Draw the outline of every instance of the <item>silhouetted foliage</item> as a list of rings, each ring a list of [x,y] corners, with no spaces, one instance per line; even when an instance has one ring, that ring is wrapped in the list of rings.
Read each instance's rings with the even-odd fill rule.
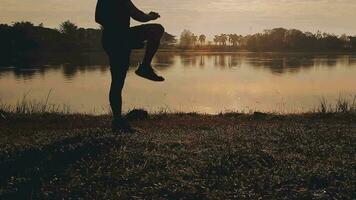
[[[102,29],[85,28],[81,28],[68,20],[59,25],[59,29],[53,29],[44,27],[43,24],[35,25],[30,22],[17,22],[10,25],[4,24],[0,24],[0,64],[12,63],[14,60],[18,61],[17,57],[29,54],[34,54],[38,52],[79,52],[102,51],[101,38]],[[162,47],[168,47],[173,45],[176,41],[175,36],[165,33],[162,38]]]
[[[73,23],[68,20],[68,21],[63,22],[60,26],[60,27],[59,31],[63,34],[68,35],[76,35],[77,31],[78,31],[78,27]]]
[[[74,24],[69,21],[61,23],[59,30],[47,28],[43,27],[43,24],[35,25],[29,22],[17,22],[12,25],[8,25],[4,24],[0,25],[0,40],[1,42],[0,51],[3,55],[4,51],[8,55],[14,55],[31,52],[32,53],[39,51],[62,51],[66,52],[71,51],[84,51],[101,49],[101,29],[87,29],[79,28]]]
[[[164,34],[161,41],[161,48],[171,48],[215,50],[229,50],[234,51],[238,50],[259,51],[356,51],[356,36],[343,35],[339,36],[318,31],[317,33],[305,32],[294,29],[274,28],[276,29],[266,30],[262,33],[243,36],[235,33],[231,34],[221,34],[213,36],[212,41],[208,41],[207,36],[203,34],[197,35],[188,30],[184,30],[180,36],[180,40],[178,44],[175,36],[167,33]],[[25,55],[40,52],[79,52],[102,51],[101,38],[101,29],[85,28],[81,28],[69,21],[65,21],[60,25],[58,29],[44,28],[43,24],[35,25],[30,22],[16,22],[11,25],[4,24],[0,24],[0,64],[4,65],[15,62],[21,62]]]
[[[194,39],[195,41],[195,36],[192,32],[188,30],[184,30],[181,34],[180,39],[180,47],[183,48],[188,48],[194,46],[195,42]]]
[[[344,35],[339,37],[333,34],[323,33],[319,31],[315,34],[308,32],[303,33],[303,32],[299,30],[293,29],[288,30],[283,28],[275,28],[277,29],[267,30],[263,33],[251,35],[249,35],[243,38],[244,42],[242,48],[255,51],[282,51],[286,50],[303,51],[324,51],[347,50],[356,50],[356,46],[349,43],[348,37]]]
[[[175,37],[175,36],[165,32],[162,37],[161,40],[161,48],[172,47],[176,44],[177,40]]]
[[[205,39],[203,34],[201,39],[199,36],[200,45],[196,46],[194,33],[188,30],[184,30],[181,35],[180,44],[180,48],[186,48],[188,47],[197,49],[202,48],[217,50],[237,50],[260,51],[356,51],[356,37],[348,36],[344,34],[340,36],[333,34],[318,32],[314,34],[309,32],[305,32],[295,29],[274,28],[276,29],[266,30],[262,33],[258,33],[251,35],[242,36],[235,33],[233,34],[222,34],[214,35],[211,41],[206,42],[206,36]]]
[[[202,45],[204,45],[206,40],[206,36],[203,34],[199,36],[199,43]]]

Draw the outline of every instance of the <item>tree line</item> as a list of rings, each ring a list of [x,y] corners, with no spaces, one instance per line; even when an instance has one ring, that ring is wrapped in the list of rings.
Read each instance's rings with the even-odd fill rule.
[[[65,21],[59,25],[59,27],[55,29],[43,27],[43,24],[35,25],[30,22],[16,22],[10,25],[6,24],[0,24],[0,51],[1,57],[10,56],[27,52],[60,51],[58,52],[79,51],[102,51],[101,38],[102,29],[85,28],[81,28],[69,21]],[[175,36],[165,33],[161,42],[163,47],[166,47],[176,43]]]
[[[349,36],[344,34],[340,36],[333,34],[318,32],[317,33],[305,32],[296,29],[274,28],[276,29],[266,30],[262,33],[258,33],[244,36],[237,34],[220,34],[213,37],[212,41],[208,41],[206,35],[202,34],[200,35],[196,35],[189,30],[185,30],[181,33],[180,38],[179,47],[183,49],[208,49],[237,50],[260,51],[356,51],[356,36]]]
[[[266,30],[264,32],[243,36],[239,34],[223,34],[215,35],[210,41],[205,34],[196,35],[187,29],[182,32],[178,41],[174,35],[165,33],[161,41],[161,48],[179,49],[212,50],[229,50],[234,51],[238,50],[257,51],[356,51],[356,36],[340,35],[318,32],[317,33],[305,32],[294,29],[274,28],[276,29]],[[101,38],[102,29],[85,28],[81,28],[69,21],[65,21],[59,25],[56,29],[44,27],[43,24],[35,25],[30,22],[16,22],[10,25],[6,24],[0,24],[0,58],[10,58],[19,54],[39,52],[77,52],[102,51]]]

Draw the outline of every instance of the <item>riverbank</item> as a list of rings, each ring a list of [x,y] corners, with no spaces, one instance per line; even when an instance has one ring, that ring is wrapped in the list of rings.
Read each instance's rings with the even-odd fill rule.
[[[95,116],[71,114],[13,114],[3,112],[0,117],[0,199],[67,199],[71,198],[98,199],[159,198],[173,199],[182,198],[208,198],[269,199],[333,199],[350,199],[354,197],[356,177],[354,171],[355,163],[356,114],[352,113],[285,115],[272,115],[260,113],[248,114],[239,114],[235,113],[216,115],[178,114],[164,114],[151,115],[148,119],[132,120],[132,124],[141,130],[139,134],[115,136],[110,132],[110,116]]]

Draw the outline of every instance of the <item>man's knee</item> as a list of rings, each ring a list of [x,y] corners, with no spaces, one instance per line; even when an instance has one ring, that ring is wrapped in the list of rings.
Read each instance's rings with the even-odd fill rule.
[[[157,27],[159,33],[162,34],[166,31],[165,30],[164,27],[160,24],[158,24]]]
[[[128,65],[121,65],[123,64],[119,65],[111,66],[110,70],[111,74],[112,81],[111,83],[111,87],[115,90],[122,90],[126,77],[127,72],[128,68]]]
[[[121,71],[126,72],[130,64],[130,52],[132,51],[122,51],[119,50],[112,52],[109,54],[110,66],[111,72],[115,72],[116,75],[119,71],[121,74]]]
[[[165,31],[164,27],[160,24],[154,24],[154,29],[153,29],[156,34],[162,36]]]

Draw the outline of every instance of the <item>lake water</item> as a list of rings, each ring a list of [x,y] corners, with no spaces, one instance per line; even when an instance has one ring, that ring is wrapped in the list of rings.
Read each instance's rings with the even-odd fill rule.
[[[135,108],[142,108],[154,112],[165,111],[172,112],[181,111],[186,112],[215,113],[231,111],[260,111],[290,113],[309,111],[317,106],[321,97],[327,98],[330,103],[335,102],[340,95],[352,99],[356,93],[356,55],[324,54],[238,53],[173,53],[161,52],[155,58],[154,62],[157,69],[167,80],[162,83],[150,82],[135,75],[134,70],[143,54],[135,52],[132,56],[132,66],[129,70],[123,95],[124,101],[124,110],[129,110]],[[78,112],[100,114],[108,112],[108,90],[110,83],[110,72],[105,54],[95,53],[85,55],[45,56],[28,64],[18,64],[14,66],[0,66],[0,100],[2,104],[14,105],[25,96],[28,101],[44,101],[49,93],[49,104],[65,105],[69,106],[72,112]]]

